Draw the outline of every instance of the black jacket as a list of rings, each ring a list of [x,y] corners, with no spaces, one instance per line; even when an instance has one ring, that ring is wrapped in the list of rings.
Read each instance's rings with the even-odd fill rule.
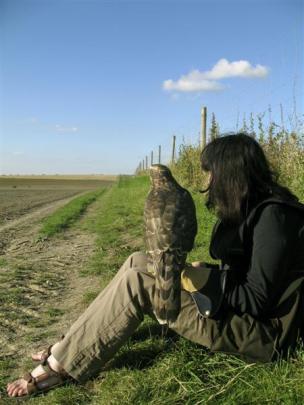
[[[254,317],[259,319],[271,317],[274,309],[283,293],[291,282],[300,275],[304,275],[304,204],[288,202],[276,199],[269,199],[264,201],[252,210],[244,222],[239,226],[226,225],[220,221],[215,226],[211,240],[210,253],[213,258],[221,260],[223,265],[229,268],[225,295],[222,309],[228,308],[240,314],[247,313]]]

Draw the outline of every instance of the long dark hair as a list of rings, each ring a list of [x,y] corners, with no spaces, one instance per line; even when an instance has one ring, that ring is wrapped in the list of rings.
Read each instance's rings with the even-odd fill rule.
[[[236,133],[223,136],[215,139],[208,144],[203,150],[201,154],[201,166],[203,170],[211,172],[211,179],[208,188],[203,191],[208,192],[206,204],[208,208],[214,208],[221,219],[233,222],[241,222],[247,215],[250,210],[257,204],[264,199],[272,197],[290,201],[298,201],[298,198],[286,187],[280,185],[277,181],[277,176],[271,168],[262,148],[254,138],[244,133]]]

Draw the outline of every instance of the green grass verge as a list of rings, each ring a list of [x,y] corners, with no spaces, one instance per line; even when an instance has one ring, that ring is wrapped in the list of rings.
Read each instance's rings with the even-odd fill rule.
[[[151,404],[155,405],[192,404],[280,404],[298,404],[304,401],[304,350],[300,347],[291,360],[266,365],[256,364],[249,365],[234,357],[223,354],[211,355],[202,347],[175,335],[170,336],[165,339],[161,337],[158,325],[147,317],[133,336],[117,354],[111,363],[111,369],[83,386],[68,385],[52,391],[44,396],[30,399],[28,403],[37,405],[70,404],[114,405],[118,404],[131,405]],[[83,229],[97,234],[96,251],[84,273],[98,275],[102,286],[107,283],[128,255],[135,250],[143,249],[143,205],[149,186],[148,178],[142,177],[137,178],[123,178],[94,204],[94,213],[84,218]],[[199,228],[194,250],[189,256],[189,260],[211,260],[208,251],[210,235],[215,219],[205,208],[201,195],[195,195]],[[0,368],[5,367],[0,379],[7,381],[14,364],[4,357]],[[101,289],[92,285],[92,290],[84,295],[83,301],[89,303]]]
[[[149,184],[147,179],[142,177],[131,178],[127,177],[121,177],[117,183],[99,200],[95,203],[95,214],[90,216],[83,226],[83,229],[97,234],[95,254],[91,259],[88,268],[82,273],[85,275],[100,275],[103,287],[122,264],[127,257],[134,251],[144,249],[143,232],[143,209],[145,198],[149,188]]]
[[[303,401],[304,393],[302,382],[304,375],[304,351],[300,348],[292,360],[266,365],[257,364],[249,365],[237,358],[220,353],[210,356],[204,348],[177,336],[164,339],[160,337],[158,325],[146,318],[136,333],[119,352],[113,360],[110,371],[105,374],[105,378],[99,378],[88,384],[88,388],[91,395],[89,403],[94,404],[195,404],[214,403],[212,404],[273,403],[295,404]],[[85,224],[86,228],[98,234],[96,253],[91,260],[87,273],[100,275],[102,287],[110,280],[127,256],[135,250],[144,249],[143,238],[143,206],[149,187],[148,178],[144,177],[124,178],[102,198],[94,216]],[[199,260],[212,261],[209,255],[209,243],[212,229],[216,219],[206,208],[201,194],[193,194],[197,209],[199,228],[194,249],[188,257],[188,261]],[[97,292],[85,295],[84,299],[87,303],[96,296]]]
[[[96,200],[100,196],[104,193],[105,189],[101,189],[101,190],[90,192],[84,195],[77,197],[67,204],[61,208],[56,211],[51,215],[44,220],[42,227],[39,233],[39,237],[43,238],[52,236],[57,233],[68,227],[77,220],[90,204]]]

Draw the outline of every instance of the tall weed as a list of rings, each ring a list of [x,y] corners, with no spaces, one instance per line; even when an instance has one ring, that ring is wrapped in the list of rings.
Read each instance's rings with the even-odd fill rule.
[[[172,172],[177,179],[184,187],[189,188],[196,191],[202,189],[204,182],[205,177],[201,169],[200,162],[200,153],[201,151],[199,145],[193,145],[181,144],[179,151],[179,156],[176,162],[171,165]]]
[[[283,113],[283,108],[281,105],[281,125],[279,125],[272,120],[272,110],[270,105],[268,111],[269,119],[266,125],[266,112],[261,113],[254,116],[251,112],[248,123],[244,114],[241,131],[247,133],[260,143],[280,184],[288,187],[304,202],[304,115],[298,116],[295,109],[289,120],[290,120],[289,129],[286,128]],[[207,175],[201,171],[200,160],[201,148],[199,144],[188,144],[183,142],[179,147],[179,152],[174,163],[169,164],[174,175],[183,186],[193,191],[197,191],[207,187]],[[220,136],[219,131],[219,124],[216,119],[214,113],[212,113],[212,120],[209,135],[210,140]],[[136,174],[143,175],[148,175],[148,170],[142,170],[143,165],[141,164],[136,171]]]
[[[299,134],[283,132],[272,133],[272,136],[264,139],[264,130],[258,137],[255,135],[262,147],[268,159],[273,170],[276,174],[280,183],[290,188],[302,200],[304,200],[304,145],[303,138]],[[200,156],[201,150],[199,145],[181,144],[179,151],[179,155],[177,160],[171,168],[175,177],[180,181],[182,185],[195,191],[203,189],[207,186],[206,181],[206,176],[202,171],[200,165]]]
[[[272,167],[277,174],[279,182],[289,188],[302,199],[304,198],[304,151],[303,144],[299,135],[292,133],[288,135],[280,132],[274,137],[266,142],[263,142],[262,146],[269,160]]]

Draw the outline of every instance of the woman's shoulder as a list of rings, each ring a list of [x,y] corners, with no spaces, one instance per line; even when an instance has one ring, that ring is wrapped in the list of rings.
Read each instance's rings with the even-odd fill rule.
[[[247,218],[248,223],[255,218],[259,217],[262,218],[273,217],[279,216],[277,217],[294,216],[298,216],[304,218],[304,205],[298,201],[294,200],[285,200],[273,197],[274,198],[269,198],[264,200],[255,206],[250,212]]]
[[[254,228],[264,229],[291,230],[295,231],[304,227],[304,205],[295,201],[269,199],[260,204],[255,210],[255,212],[250,213],[251,218],[247,218],[247,225],[251,226]]]
[[[286,217],[293,216],[298,216],[299,212],[292,208],[287,205],[278,203],[270,203],[268,204],[263,206],[260,212],[259,219],[259,221],[264,221],[262,222],[269,221],[269,222],[276,221],[281,221],[286,219]],[[303,213],[304,215],[304,210]]]
[[[253,234],[269,233],[270,231],[276,233],[276,232],[283,233],[291,231],[292,233],[296,232],[296,233],[304,227],[304,205],[298,202],[279,199],[277,198],[268,198],[261,202],[254,208],[252,209],[240,228],[241,239],[244,240],[249,237],[251,238]]]

